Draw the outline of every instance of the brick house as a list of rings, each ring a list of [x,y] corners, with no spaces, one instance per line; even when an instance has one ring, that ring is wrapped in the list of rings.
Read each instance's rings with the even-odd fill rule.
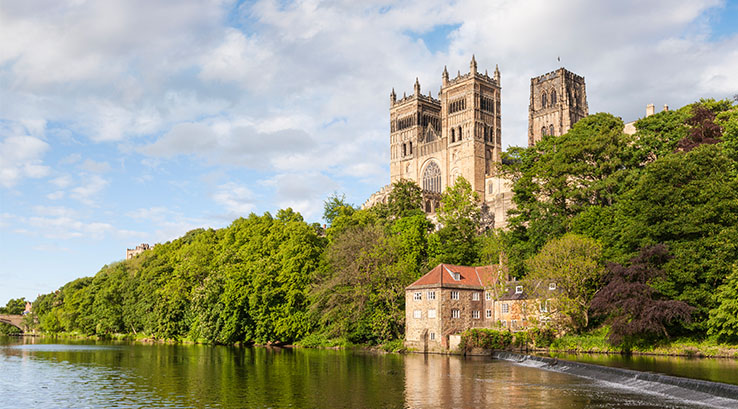
[[[505,328],[513,331],[523,329],[534,322],[547,319],[547,302],[529,297],[522,282],[507,281],[507,270],[497,265],[475,267],[440,264],[406,288],[406,326],[405,345],[418,351],[429,352],[446,352],[455,348],[454,336],[470,328]]]

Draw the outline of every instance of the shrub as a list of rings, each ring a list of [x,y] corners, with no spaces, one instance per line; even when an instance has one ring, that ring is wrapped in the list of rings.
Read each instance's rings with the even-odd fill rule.
[[[505,349],[511,345],[514,337],[510,331],[501,331],[483,328],[474,328],[466,331],[461,335],[460,349],[463,351],[468,351],[473,348],[494,349],[498,350]]]

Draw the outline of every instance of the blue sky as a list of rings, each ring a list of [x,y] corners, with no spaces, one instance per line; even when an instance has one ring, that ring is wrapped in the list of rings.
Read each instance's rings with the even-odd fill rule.
[[[322,202],[331,192],[340,192],[357,205],[388,182],[388,106],[390,89],[409,93],[417,76],[423,92],[437,94],[444,64],[452,74],[468,71],[470,56],[475,53],[481,72],[499,65],[502,77],[503,144],[525,145],[530,78],[563,66],[586,77],[590,112],[612,112],[627,121],[642,117],[647,103],[678,107],[702,97],[726,98],[738,93],[738,6],[735,2],[681,0],[597,2],[580,0],[548,1],[303,1],[126,1],[32,0],[20,2],[3,1],[0,13],[0,305],[17,296],[32,299],[78,277],[94,275],[102,265],[124,258],[126,246],[169,241],[196,227],[226,227],[234,218],[291,206],[311,221],[321,221]]]

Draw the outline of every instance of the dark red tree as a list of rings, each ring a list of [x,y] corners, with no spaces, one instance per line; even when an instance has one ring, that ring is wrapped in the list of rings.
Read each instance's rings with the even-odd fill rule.
[[[661,277],[666,273],[659,267],[671,258],[665,245],[660,244],[642,248],[637,256],[631,259],[628,267],[615,263],[608,263],[608,273],[605,279],[606,285],[596,294],[591,303],[592,313],[606,315],[611,326],[609,342],[616,345],[630,345],[639,341],[658,338],[662,336],[669,337],[665,326],[678,321],[689,322],[691,315],[692,307],[681,301],[664,299],[648,282]]]
[[[692,116],[686,122],[691,128],[689,134],[678,142],[677,149],[687,152],[703,144],[715,144],[719,142],[722,135],[722,128],[714,122],[716,117],[714,113],[704,106],[697,104],[692,108]]]

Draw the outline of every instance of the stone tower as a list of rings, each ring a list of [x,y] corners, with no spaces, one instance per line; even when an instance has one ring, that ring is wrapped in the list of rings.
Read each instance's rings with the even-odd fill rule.
[[[495,185],[494,163],[499,161],[501,153],[500,76],[497,67],[493,77],[478,72],[476,58],[472,56],[469,73],[450,78],[446,67],[442,74],[442,83],[437,100],[431,94],[423,95],[417,78],[414,87],[414,94],[398,100],[393,90],[390,96],[390,165],[391,183],[401,179],[408,179],[417,182],[423,190],[424,206],[428,213],[434,212],[439,203],[441,192],[454,183],[458,176],[462,176],[469,181],[482,198],[487,198],[485,185],[489,184],[491,191]]]
[[[578,121],[588,115],[588,107],[584,77],[579,76],[563,68],[531,79],[529,110],[529,120],[528,143],[530,147],[547,135],[561,135],[565,133]]]

